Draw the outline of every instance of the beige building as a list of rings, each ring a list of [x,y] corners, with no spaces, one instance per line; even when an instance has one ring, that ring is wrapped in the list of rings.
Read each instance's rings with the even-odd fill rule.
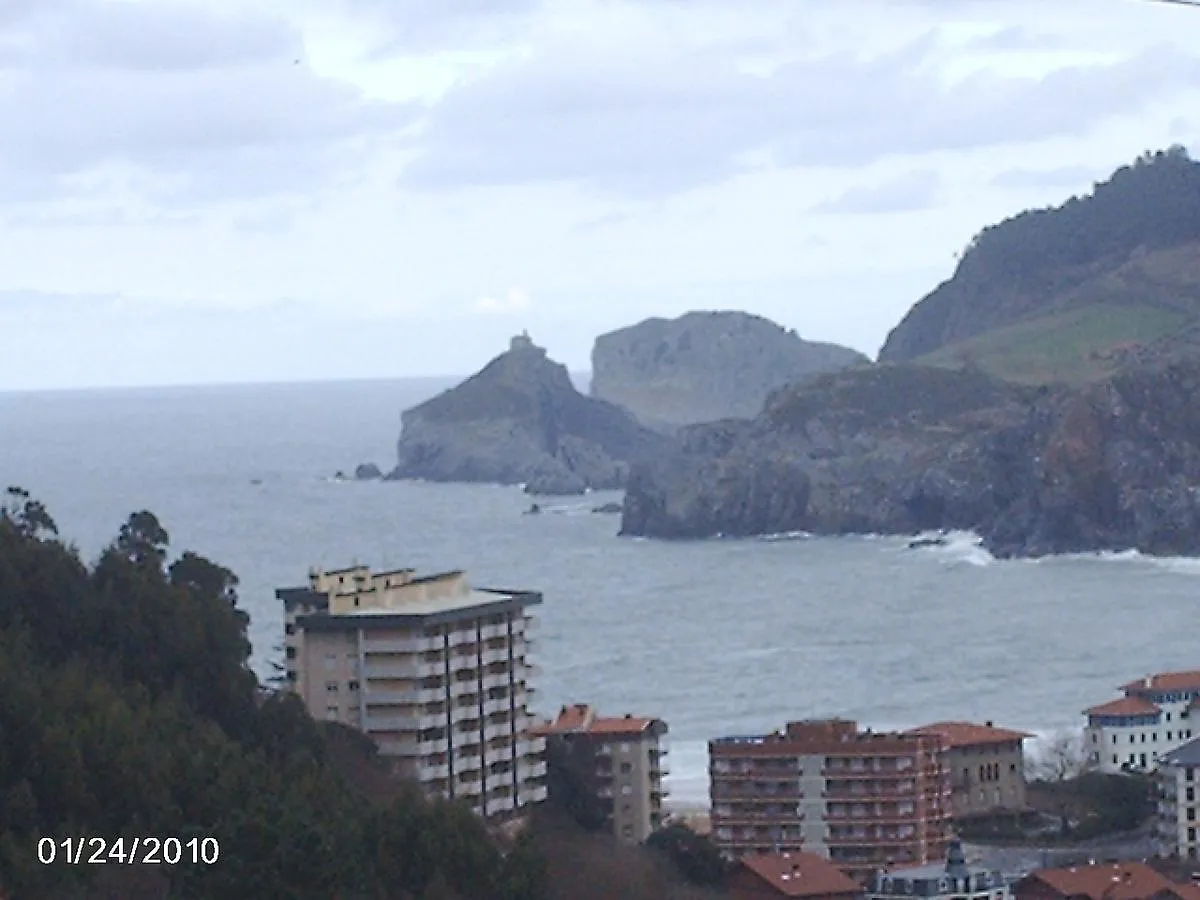
[[[1200,797],[1200,738],[1191,741],[1161,757],[1155,777],[1157,784],[1157,818],[1155,836],[1158,852],[1164,856],[1193,860],[1200,858],[1200,819]]]
[[[667,751],[662,741],[667,731],[666,723],[658,719],[626,715],[619,717],[601,717],[587,704],[562,707],[555,721],[541,724],[536,731],[551,740],[577,747],[583,743],[588,752],[582,755],[594,766],[590,782],[606,811],[613,833],[620,841],[639,844],[662,825],[663,819],[663,802],[666,795],[662,780],[667,771],[662,759]]]
[[[941,722],[912,729],[913,734],[940,734],[944,743],[944,762],[951,774],[951,797],[953,818],[960,819],[1026,811],[1027,807],[1023,741],[1033,736],[1026,732],[996,727],[989,721],[982,725],[965,722]]]
[[[541,594],[472,588],[461,571],[416,578],[410,568],[373,574],[365,565],[331,572],[311,571],[308,587],[277,590],[285,609],[286,679],[315,718],[341,722],[364,731],[376,741],[382,755],[393,759],[399,771],[419,781],[430,793],[467,800],[482,816],[508,818],[546,797],[544,739],[531,731],[535,721],[528,711],[534,670],[528,655],[534,618],[528,608],[541,602]]]

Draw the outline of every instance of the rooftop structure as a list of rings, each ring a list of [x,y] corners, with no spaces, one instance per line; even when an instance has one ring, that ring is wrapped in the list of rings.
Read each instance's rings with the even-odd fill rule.
[[[754,898],[805,898],[809,900],[853,900],[862,896],[862,887],[830,862],[815,854],[802,852],[749,854],[741,858],[739,866],[731,876],[727,894],[734,900],[750,900]]]
[[[957,900],[1006,900],[1012,896],[1008,884],[1001,871],[967,865],[961,842],[957,838],[950,840],[946,861],[940,864],[886,870],[877,874],[867,894],[869,900],[890,900],[897,897],[949,898]]]

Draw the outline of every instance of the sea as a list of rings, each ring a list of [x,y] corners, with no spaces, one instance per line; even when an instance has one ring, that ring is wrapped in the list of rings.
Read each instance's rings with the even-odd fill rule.
[[[241,604],[250,616],[254,668],[266,680],[282,657],[283,617],[274,589],[303,584],[311,566],[414,567],[425,572],[464,569],[477,586],[540,590],[535,713],[551,716],[564,704],[587,701],[606,714],[656,715],[669,723],[669,792],[677,809],[707,807],[707,741],[713,737],[764,733],[804,717],[841,716],[879,730],[949,719],[984,721],[1031,731],[1044,740],[1082,727],[1081,709],[1115,696],[1117,685],[1151,672],[1200,666],[1196,621],[1200,559],[1150,559],[1131,552],[997,562],[968,534],[952,534],[945,545],[910,550],[907,537],[815,538],[803,534],[681,542],[618,537],[619,517],[591,512],[620,494],[601,493],[542,502],[544,515],[524,515],[531,501],[518,487],[344,480],[361,461],[392,466],[401,411],[453,385],[448,379],[15,393],[0,393],[0,482],[24,487],[47,505],[63,536],[93,561],[132,511],[151,510],[169,531],[173,553],[194,550],[236,571]]]

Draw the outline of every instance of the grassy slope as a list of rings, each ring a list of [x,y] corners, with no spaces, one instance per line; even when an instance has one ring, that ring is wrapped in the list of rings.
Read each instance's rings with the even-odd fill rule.
[[[923,364],[955,368],[970,362],[999,377],[1026,385],[1059,382],[1078,384],[1104,377],[1122,364],[1123,349],[1167,338],[1200,319],[1200,245],[1191,245],[1143,255],[1075,290],[1055,305],[1062,311],[1016,323],[939,349],[917,360]]]

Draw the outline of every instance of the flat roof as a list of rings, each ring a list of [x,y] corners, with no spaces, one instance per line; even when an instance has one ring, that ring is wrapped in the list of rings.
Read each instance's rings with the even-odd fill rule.
[[[507,592],[493,589],[477,588],[467,594],[403,604],[403,611],[366,608],[342,614],[316,613],[298,617],[297,622],[305,630],[320,631],[353,631],[361,628],[374,629],[391,629],[409,626],[426,626],[461,621],[542,603],[543,599],[541,592],[531,591]]]

